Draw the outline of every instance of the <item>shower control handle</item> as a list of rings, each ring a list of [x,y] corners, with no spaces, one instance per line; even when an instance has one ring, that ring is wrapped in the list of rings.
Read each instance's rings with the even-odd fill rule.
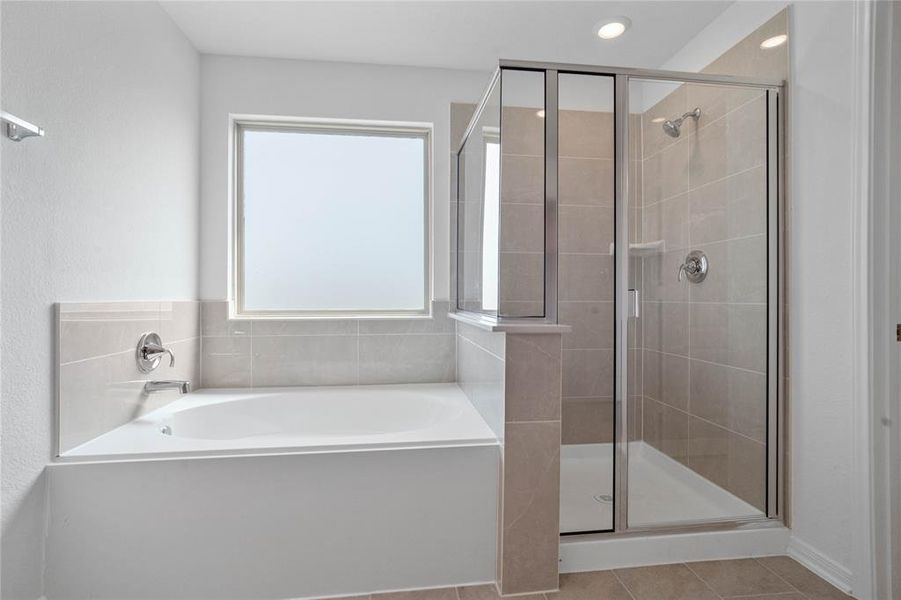
[[[689,253],[679,268],[678,279],[681,283],[686,277],[690,283],[701,283],[706,277],[708,269],[708,261],[706,255],[700,251],[696,250]]]

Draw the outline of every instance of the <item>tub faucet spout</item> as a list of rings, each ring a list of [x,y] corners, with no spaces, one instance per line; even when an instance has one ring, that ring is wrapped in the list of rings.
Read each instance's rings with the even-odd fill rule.
[[[190,392],[191,386],[190,381],[180,380],[166,380],[162,381],[147,381],[144,386],[144,392],[149,394],[154,392],[171,389],[178,389],[181,394],[186,394]]]

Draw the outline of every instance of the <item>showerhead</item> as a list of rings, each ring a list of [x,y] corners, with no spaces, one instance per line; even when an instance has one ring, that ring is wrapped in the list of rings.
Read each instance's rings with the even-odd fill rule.
[[[674,120],[667,120],[663,122],[662,126],[666,134],[674,138],[678,138],[681,133],[681,125],[685,119],[691,117],[697,121],[701,114],[700,108],[697,107],[693,110],[685,113],[680,117]]]

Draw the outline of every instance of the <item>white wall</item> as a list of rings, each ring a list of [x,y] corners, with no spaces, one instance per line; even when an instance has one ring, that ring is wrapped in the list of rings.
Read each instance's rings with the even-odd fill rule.
[[[790,20],[791,67],[790,130],[789,304],[790,398],[791,405],[792,507],[793,549],[836,578],[845,577],[852,585],[867,573],[853,572],[862,557],[856,543],[863,533],[856,526],[854,513],[862,508],[855,503],[854,448],[855,395],[852,382],[854,361],[852,231],[854,203],[866,201],[853,195],[855,138],[854,105],[856,76],[855,65],[855,10],[852,2],[796,2]]]
[[[42,593],[44,466],[52,457],[55,408],[53,303],[60,301],[195,299],[199,266],[198,219],[199,58],[194,49],[156,3],[4,3],[2,29],[3,109],[44,126],[47,137],[18,143],[2,138],[2,370],[2,598],[36,598]]]
[[[228,292],[228,114],[246,114],[430,122],[434,123],[433,224],[432,230],[434,298],[448,299],[449,205],[449,106],[451,102],[477,102],[489,80],[490,73],[457,70],[399,67],[273,59],[260,59],[205,55],[201,59],[201,141],[202,241],[201,298],[206,299],[226,299]]]

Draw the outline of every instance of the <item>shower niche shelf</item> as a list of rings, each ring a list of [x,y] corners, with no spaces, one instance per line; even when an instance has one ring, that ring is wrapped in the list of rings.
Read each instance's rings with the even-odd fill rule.
[[[665,253],[665,240],[657,240],[648,242],[634,243],[629,244],[629,255],[635,257],[645,257]],[[611,243],[609,247],[609,253],[612,257],[615,253],[615,244]]]

